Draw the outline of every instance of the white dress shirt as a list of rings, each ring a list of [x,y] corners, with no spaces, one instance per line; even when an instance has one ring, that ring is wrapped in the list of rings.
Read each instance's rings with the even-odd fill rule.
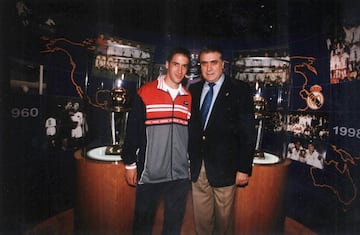
[[[224,81],[226,75],[222,74],[219,80],[214,83],[217,85],[213,86],[213,95],[212,100],[208,114],[206,120],[204,127],[204,129],[207,125],[209,118],[210,115],[212,111],[213,106],[218,94],[221,87]],[[200,108],[201,108],[203,102],[206,95],[209,90],[208,82],[205,82],[202,90]]]

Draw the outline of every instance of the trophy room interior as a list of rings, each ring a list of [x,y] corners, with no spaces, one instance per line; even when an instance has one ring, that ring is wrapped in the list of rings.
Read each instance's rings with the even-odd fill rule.
[[[0,235],[79,234],[131,234],[134,213],[135,187],[127,185],[121,153],[130,108],[124,106],[124,97],[131,97],[143,84],[155,80],[166,72],[166,56],[170,49],[181,45],[191,52],[189,68],[183,86],[202,80],[198,53],[208,45],[218,45],[223,49],[224,73],[232,78],[248,83],[253,93],[256,128],[256,143],[249,185],[237,188],[234,209],[234,234],[265,235],[326,234],[351,235],[360,233],[360,147],[360,98],[358,94],[360,87],[360,1],[355,0],[65,0],[1,0],[0,5],[1,28],[0,45],[1,56],[0,107]],[[189,192],[181,234],[186,235],[195,234],[192,197]],[[161,234],[164,205],[162,200],[157,209],[153,230],[154,235]]]

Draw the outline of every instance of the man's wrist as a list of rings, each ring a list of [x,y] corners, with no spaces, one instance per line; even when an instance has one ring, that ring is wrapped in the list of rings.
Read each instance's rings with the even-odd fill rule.
[[[125,165],[125,169],[129,170],[134,169],[136,169],[137,168],[136,163],[131,163],[133,164]]]

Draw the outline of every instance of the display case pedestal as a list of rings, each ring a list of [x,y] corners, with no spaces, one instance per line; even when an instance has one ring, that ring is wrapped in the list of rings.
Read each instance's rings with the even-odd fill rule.
[[[128,185],[125,179],[125,168],[122,161],[111,162],[107,161],[99,161],[88,159],[83,157],[81,151],[75,151],[77,191],[74,214],[76,234],[100,234],[105,235],[110,234],[118,235],[131,234],[133,221],[135,201],[135,188]],[[236,193],[234,212],[234,234],[247,234],[251,235],[260,234],[276,234],[283,231],[284,221],[284,213],[283,209],[284,201],[284,193],[288,168],[291,161],[287,160],[274,164],[254,164],[253,171],[249,185],[243,188],[238,188]],[[181,235],[191,235],[195,234],[193,218],[192,196],[190,191],[186,208]],[[154,234],[160,234],[162,229],[163,213],[163,207],[161,203],[156,214],[155,222],[153,230]]]
[[[76,175],[77,189],[74,215],[75,223],[75,231],[79,234],[89,235],[93,234],[112,235],[118,235],[131,234],[132,229],[135,200],[135,188],[128,185],[125,179],[125,167],[122,161],[111,162],[107,161],[97,161],[89,159],[83,157],[81,151],[76,151],[74,156],[76,161]]]
[[[234,234],[250,235],[275,234],[281,234],[283,231],[285,215],[284,214],[284,196],[288,169],[291,161],[287,159],[279,163],[266,165],[254,164],[253,168],[253,172],[248,185],[245,187],[240,187],[237,189],[234,209]]]

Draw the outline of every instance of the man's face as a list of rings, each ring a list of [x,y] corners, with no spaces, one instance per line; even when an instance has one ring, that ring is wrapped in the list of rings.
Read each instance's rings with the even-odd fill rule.
[[[308,147],[309,152],[313,152],[314,150],[314,146],[311,144],[309,144]]]
[[[65,110],[66,108],[67,110],[72,108],[72,103],[71,102],[67,102],[65,106]]]
[[[78,110],[80,106],[79,103],[75,102],[73,106],[74,111],[75,110]]]
[[[220,79],[221,74],[222,75],[224,67],[224,62],[221,57],[221,54],[217,52],[211,52],[207,53],[202,53],[200,56],[200,63],[202,75],[206,81],[211,82],[215,82]]]
[[[171,60],[166,62],[167,74],[165,78],[165,81],[167,85],[173,88],[177,88],[178,86],[181,82],[187,72],[189,64],[189,58],[182,54],[175,54],[172,58]]]

